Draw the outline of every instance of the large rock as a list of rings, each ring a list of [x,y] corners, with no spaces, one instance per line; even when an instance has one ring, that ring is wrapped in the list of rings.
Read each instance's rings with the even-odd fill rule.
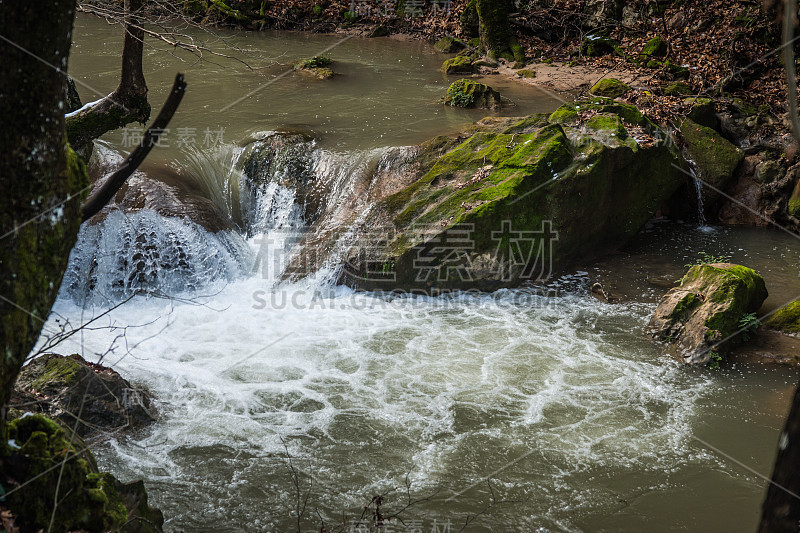
[[[606,97],[617,98],[630,91],[631,87],[619,80],[612,78],[604,78],[595,83],[590,89],[589,92],[594,95]]]
[[[452,106],[463,107],[495,109],[501,107],[501,100],[500,93],[495,90],[491,87],[485,84],[466,79],[460,79],[450,85],[445,96],[444,102]]]
[[[122,483],[110,474],[98,471],[95,459],[81,439],[40,414],[12,420],[8,426],[9,443],[0,448],[0,478],[5,489],[3,504],[11,514],[3,516],[23,531],[119,531],[125,533],[152,533],[162,531],[163,516],[160,510],[149,507],[143,482]]]
[[[704,206],[708,207],[721,196],[717,190],[725,190],[732,180],[737,167],[744,157],[744,152],[711,128],[700,125],[689,119],[684,119],[679,126],[681,136],[686,144],[688,155],[695,163],[698,171],[699,177],[705,184],[702,190]]]
[[[83,436],[117,431],[150,423],[154,420],[154,409],[150,395],[145,389],[133,386],[110,368],[86,362],[79,355],[65,356],[46,354],[34,360],[22,369],[17,381],[15,396],[12,401],[12,406],[18,406],[19,411],[32,411],[46,414],[67,428],[76,427],[78,435]]]
[[[680,285],[666,293],[646,328],[649,334],[662,341],[676,343],[683,355],[685,362],[693,364],[704,364],[728,352],[731,347],[743,340],[741,321],[746,314],[757,311],[768,295],[763,278],[750,268],[727,263],[712,263],[693,266],[681,280]]]
[[[351,243],[341,281],[360,287],[392,289],[471,288],[490,289],[543,278],[574,263],[586,261],[624,245],[683,181],[683,158],[658,128],[633,107],[602,97],[563,106],[549,117],[542,115],[519,118],[484,119],[465,137],[439,137],[417,148],[414,165],[418,177],[408,186],[378,201],[363,218],[350,225],[342,245]],[[297,261],[287,272],[292,276],[309,273]]]
[[[800,334],[800,300],[796,300],[777,310],[765,321],[764,325],[769,328],[792,334]]]

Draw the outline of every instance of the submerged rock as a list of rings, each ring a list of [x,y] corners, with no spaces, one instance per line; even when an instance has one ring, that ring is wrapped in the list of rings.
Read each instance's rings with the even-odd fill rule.
[[[680,281],[680,285],[666,293],[647,326],[648,333],[661,341],[677,343],[683,354],[685,363],[705,364],[726,354],[731,347],[743,341],[748,330],[742,322],[748,313],[756,312],[768,295],[763,278],[750,268],[728,263],[712,263],[693,266]]]
[[[449,36],[445,36],[435,43],[434,48],[438,51],[444,53],[452,53],[460,51],[466,47],[465,43],[453,37]]]
[[[306,73],[314,76],[319,79],[328,79],[333,78],[336,74],[330,67],[333,62],[331,59],[325,56],[315,56],[294,62],[293,67],[295,71]]]
[[[473,60],[470,56],[464,55],[460,55],[449,59],[444,62],[441,69],[445,74],[466,74],[474,72]]]
[[[501,102],[500,93],[488,85],[465,79],[460,79],[450,85],[447,91],[444,101],[447,104],[458,107],[473,107],[494,109],[501,106]]]
[[[410,185],[376,203],[360,223],[347,230],[352,243],[340,281],[360,287],[392,289],[471,288],[490,289],[543,278],[575,262],[588,260],[624,245],[683,181],[683,160],[661,131],[633,107],[608,99],[600,98],[565,105],[549,117],[540,114],[522,118],[489,118],[477,124],[467,137],[438,137],[418,147],[415,158],[418,176]]]
[[[12,405],[21,411],[33,411],[46,414],[67,428],[76,428],[77,434],[83,437],[100,433],[116,432],[124,429],[143,425],[152,422],[155,418],[150,394],[142,388],[133,386],[110,368],[86,362],[79,355],[65,356],[48,354],[35,359],[23,368],[18,378]]]
[[[4,504],[14,516],[15,524],[25,531],[49,530],[56,531],[118,531],[130,533],[161,532],[163,523],[163,513],[148,506],[146,491],[141,481],[125,484],[120,482],[110,474],[98,472],[94,457],[80,438],[67,432],[56,423],[41,415],[32,415],[12,420],[8,425],[9,441],[0,454],[0,479],[5,490]]]

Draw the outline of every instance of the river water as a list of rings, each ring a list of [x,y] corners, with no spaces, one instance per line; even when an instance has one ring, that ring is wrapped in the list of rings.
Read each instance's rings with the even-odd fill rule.
[[[763,273],[771,294],[767,309],[800,295],[800,248],[795,238],[777,230],[696,228],[689,224],[653,223],[623,252],[540,287],[438,297],[406,297],[357,292],[330,284],[326,275],[293,283],[279,282],[279,272],[253,268],[264,235],[279,241],[285,230],[302,224],[294,212],[291,192],[274,188],[251,200],[260,206],[248,227],[212,235],[193,223],[148,212],[109,215],[103,223],[83,229],[46,332],[56,330],[64,317],[75,325],[96,316],[142,287],[130,281],[129,263],[140,261],[152,270],[150,295],[134,296],[62,350],[109,364],[127,378],[150,388],[157,400],[159,419],[153,426],[127,436],[107,438],[96,445],[99,464],[124,479],[144,478],[153,503],[164,511],[169,531],[296,531],[299,494],[302,531],[320,531],[320,525],[353,524],[373,496],[385,493],[383,512],[388,516],[415,500],[392,524],[396,531],[460,531],[509,531],[754,531],[779,435],[797,372],[781,367],[725,365],[718,371],[684,367],[642,334],[667,280],[677,279],[699,252],[728,256]],[[326,83],[289,74],[224,112],[217,111],[285,71],[287,64],[338,43],[343,37],[305,34],[224,32],[226,40],[245,49],[252,66],[277,63],[251,72],[233,62],[186,64],[162,52],[149,49],[145,62],[151,102],[157,110],[178,67],[185,70],[190,92],[172,125],[197,128],[196,146],[174,145],[154,152],[150,165],[184,166],[212,192],[236,186],[231,167],[245,140],[260,132],[286,128],[307,131],[317,139],[313,157],[340,168],[364,155],[418,142],[485,116],[487,112],[454,110],[437,103],[447,85],[437,69],[443,58],[425,44],[385,39],[348,39],[330,51],[342,76]],[[73,76],[107,94],[116,83],[120,30],[95,19],[78,17],[70,69]],[[505,91],[518,105],[508,115],[550,111],[560,104],[545,94],[511,86]],[[622,296],[619,304],[605,304],[588,296],[588,286],[597,279]],[[110,159],[126,151],[123,132],[105,137],[100,154]],[[201,146],[206,128],[224,130],[222,142]],[[95,99],[86,87],[78,88],[85,101]],[[138,246],[142,234],[153,246]]]

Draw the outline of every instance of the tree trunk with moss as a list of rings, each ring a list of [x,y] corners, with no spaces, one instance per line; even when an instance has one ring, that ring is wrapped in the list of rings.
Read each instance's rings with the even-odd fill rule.
[[[140,16],[144,0],[125,0],[124,5],[126,14],[120,82],[115,91],[92,106],[68,118],[66,125],[69,142],[77,150],[82,152],[95,139],[107,132],[124,126],[133,122],[146,123],[150,116],[151,108],[147,99],[147,88],[142,67],[143,44],[144,32]]]
[[[472,0],[467,6],[466,10],[475,9],[479,22],[479,33],[482,46],[489,58],[494,60],[504,58],[510,61],[524,61],[524,53],[512,31],[509,18],[513,5],[509,0]]]
[[[0,361],[0,446],[6,443],[6,411],[12,389],[20,369],[37,340],[57,294],[70,251],[76,240],[81,220],[80,202],[88,182],[85,166],[66,141],[64,116],[66,72],[75,12],[75,0],[46,5],[26,0],[5,0],[0,7],[0,34],[13,43],[4,42],[1,46],[3,59],[0,63],[0,114],[5,118],[0,133],[0,223],[0,330],[3,352]]]

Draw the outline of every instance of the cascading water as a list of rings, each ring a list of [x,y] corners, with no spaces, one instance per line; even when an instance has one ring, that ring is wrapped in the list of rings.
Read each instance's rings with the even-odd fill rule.
[[[138,432],[112,435],[94,447],[100,466],[124,480],[145,479],[151,503],[164,511],[167,531],[296,531],[299,480],[301,501],[309,494],[301,530],[335,530],[343,514],[359,516],[374,495],[385,494],[386,515],[405,506],[408,492],[416,503],[400,514],[407,531],[458,531],[467,519],[481,513],[464,531],[752,531],[756,525],[765,481],[705,445],[705,441],[758,473],[768,473],[796,375],[763,367],[706,372],[684,369],[641,333],[665,287],[649,283],[655,271],[670,284],[699,250],[730,254],[732,259],[796,283],[797,262],[780,267],[770,257],[796,258],[796,243],[787,236],[724,229],[711,236],[677,227],[653,240],[653,249],[602,271],[591,268],[550,285],[557,293],[545,297],[526,289],[432,297],[361,293],[331,284],[351,229],[375,199],[407,184],[403,168],[413,150],[381,144],[414,144],[484,116],[436,103],[445,89],[439,69],[442,58],[425,45],[392,40],[352,38],[332,51],[343,75],[329,84],[287,75],[224,114],[215,111],[264,84],[264,73],[184,65],[192,92],[175,121],[197,129],[226,127],[225,138],[256,140],[193,151],[153,151],[148,174],[167,167],[177,175],[158,183],[153,191],[171,194],[174,184],[186,187],[174,200],[191,197],[224,229],[209,231],[189,208],[166,217],[158,207],[107,213],[104,220],[83,228],[46,332],[85,322],[131,294],[136,296],[57,349],[107,364],[155,395],[159,420]],[[341,36],[259,33],[258,42],[235,31],[225,36],[255,56],[303,58],[341,41]],[[119,49],[100,39],[96,46],[76,46],[70,59],[71,74],[117,81],[118,55],[96,51]],[[593,300],[584,289],[597,276],[628,286],[631,297],[616,306]],[[146,75],[156,102],[171,82],[170,56],[147,56],[145,64],[160,66]],[[77,18],[76,38],[87,42],[86,25],[102,35],[120,35],[101,20]],[[523,107],[527,86],[514,95],[516,113],[552,112],[560,103]],[[316,251],[321,258],[304,271],[294,259],[302,251]],[[316,136],[264,132],[289,126],[317,132]],[[245,163],[258,148],[265,155],[258,169]],[[285,281],[287,262],[300,279]],[[316,242],[333,242],[332,249],[318,249]]]

